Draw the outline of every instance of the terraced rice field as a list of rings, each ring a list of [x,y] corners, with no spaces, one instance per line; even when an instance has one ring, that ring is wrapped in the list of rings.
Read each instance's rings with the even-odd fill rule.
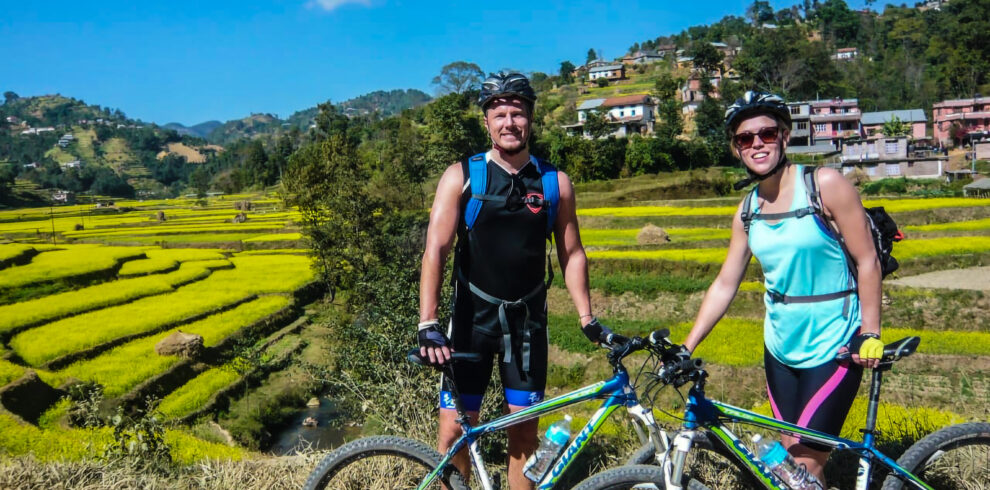
[[[110,211],[85,205],[0,212],[0,254],[0,390],[21,383],[44,383],[56,388],[80,381],[99,383],[108,399],[140,399],[143,393],[167,387],[166,398],[173,401],[172,389],[197,385],[176,381],[175,376],[199,379],[195,373],[222,369],[237,343],[253,342],[299,316],[302,298],[309,297],[315,276],[305,249],[293,248],[302,239],[294,222],[299,214],[282,208],[280,201],[237,195],[233,199],[201,206],[192,201],[119,202]],[[59,402],[40,412],[25,413],[23,407],[0,405],[0,452],[15,455],[32,452],[41,460],[95,456],[112,436],[112,429],[85,429],[70,427],[66,418],[67,402]],[[191,462],[207,457],[242,458],[246,452],[198,439],[179,426],[167,433],[176,461]],[[177,331],[202,335],[205,354],[195,359],[156,354],[156,344]],[[233,209],[232,201],[254,199],[245,223],[230,222],[242,211]],[[176,236],[187,237],[197,248],[160,248]],[[226,370],[225,384],[236,383],[245,372]],[[35,372],[40,380],[26,381],[28,372]],[[267,244],[276,244],[281,248],[268,253]],[[165,221],[158,221],[158,211],[165,213]],[[214,380],[211,389],[224,388]],[[147,244],[121,246],[130,241]]]

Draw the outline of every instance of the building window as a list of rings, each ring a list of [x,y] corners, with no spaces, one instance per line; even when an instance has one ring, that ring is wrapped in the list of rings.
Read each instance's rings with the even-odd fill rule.
[[[825,132],[826,130],[826,124],[816,124],[815,127],[815,131],[821,133]]]
[[[899,164],[886,164],[885,170],[886,176],[896,176],[901,174]]]
[[[630,112],[631,117],[636,115],[636,111],[637,110],[633,109]]]
[[[898,152],[898,142],[896,141],[889,141],[885,142],[885,153],[888,154],[894,154]]]
[[[808,123],[804,122],[798,122],[796,125],[796,129],[799,130],[807,130],[808,126]]]
[[[621,111],[620,109],[619,113],[619,117],[624,117],[624,111]]]
[[[800,113],[800,108],[796,106],[792,106],[791,108],[790,106],[790,113],[793,115],[799,115]]]
[[[865,167],[866,174],[869,176],[875,176],[876,174],[876,166],[872,165]]]

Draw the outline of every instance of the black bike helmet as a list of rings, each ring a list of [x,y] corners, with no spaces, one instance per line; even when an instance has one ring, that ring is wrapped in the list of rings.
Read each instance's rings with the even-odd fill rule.
[[[770,115],[783,122],[787,129],[790,129],[792,122],[790,112],[784,101],[780,96],[764,92],[748,91],[727,108],[725,115],[726,130],[730,140],[740,123],[749,117],[757,115]],[[748,177],[735,183],[733,187],[737,191],[755,182],[765,180],[779,171],[787,164],[787,156],[781,151],[776,165],[769,171],[761,175],[755,173],[743,164],[747,171]]]
[[[783,99],[779,96],[764,92],[748,91],[727,108],[725,115],[725,121],[726,129],[731,136],[737,126],[745,119],[754,115],[766,114],[774,116],[783,121],[789,129],[792,122],[790,112]]]
[[[479,95],[478,102],[482,110],[486,110],[488,105],[496,98],[511,96],[519,97],[527,102],[531,109],[536,100],[536,96],[535,92],[531,86],[527,77],[519,73],[508,73],[500,72],[496,74],[491,74],[483,83]]]

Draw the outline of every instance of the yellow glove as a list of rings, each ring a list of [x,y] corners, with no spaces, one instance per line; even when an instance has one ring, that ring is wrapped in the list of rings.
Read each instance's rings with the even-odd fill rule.
[[[851,340],[849,346],[850,352],[859,355],[860,359],[879,359],[883,356],[884,345],[877,334],[868,333],[858,335]]]

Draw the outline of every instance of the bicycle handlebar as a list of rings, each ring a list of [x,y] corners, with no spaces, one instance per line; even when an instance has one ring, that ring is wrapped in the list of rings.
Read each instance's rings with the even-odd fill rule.
[[[419,348],[413,348],[407,352],[407,356],[406,357],[408,361],[418,365],[434,367],[441,367],[443,366],[430,363],[429,359],[421,356]],[[462,352],[451,352],[451,362],[477,362],[481,360],[482,356],[476,353]]]

